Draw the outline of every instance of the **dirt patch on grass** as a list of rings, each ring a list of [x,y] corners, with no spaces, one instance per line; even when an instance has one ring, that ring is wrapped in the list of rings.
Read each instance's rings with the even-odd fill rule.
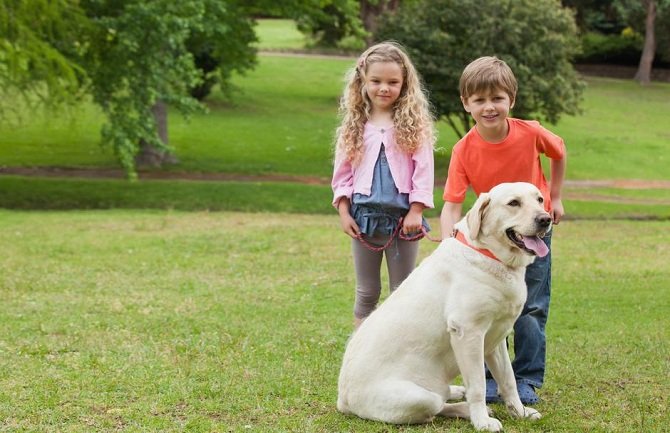
[[[325,185],[330,184],[330,178],[314,176],[305,176],[282,174],[272,174],[252,175],[229,173],[213,173],[154,170],[138,170],[139,179],[154,180],[190,180],[213,181],[224,181],[291,182],[308,184]],[[125,170],[113,168],[38,167],[0,167],[0,175],[10,175],[44,177],[86,178],[126,178]],[[566,180],[564,185],[568,188],[608,188],[631,189],[670,189],[670,180],[616,179],[607,180]],[[441,179],[436,182],[440,187],[443,183]]]

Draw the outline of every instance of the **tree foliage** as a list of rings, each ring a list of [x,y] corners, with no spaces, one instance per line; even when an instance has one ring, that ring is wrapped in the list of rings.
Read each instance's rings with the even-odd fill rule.
[[[103,142],[111,145],[123,166],[133,175],[135,157],[140,149],[141,142],[169,153],[169,149],[157,132],[156,103],[164,103],[186,116],[201,109],[201,105],[191,95],[191,90],[208,78],[195,64],[195,56],[205,53],[219,61],[221,78],[223,83],[233,70],[243,70],[253,66],[254,54],[248,43],[254,40],[252,23],[237,10],[234,3],[211,0],[192,0],[176,2],[169,0],[155,0],[148,2],[137,0],[85,0],[81,4],[94,25],[84,59],[86,69],[93,83],[93,98],[102,108],[108,120],[102,131]]]
[[[293,10],[294,18],[300,31],[310,36],[314,45],[320,47],[333,47],[362,49],[366,33],[360,15],[359,1],[354,0],[314,0],[304,2],[302,6]]]
[[[77,60],[77,55],[83,48],[78,35],[86,29],[86,20],[76,0],[35,0],[28,2],[21,0],[3,0],[0,4],[0,93],[0,116],[15,107],[15,96],[21,96],[24,102],[33,104],[38,102],[52,107],[77,102],[83,94],[82,90],[86,84],[86,73]]]
[[[35,95],[54,106],[86,89],[103,111],[107,120],[102,131],[102,141],[111,147],[132,178],[135,172],[135,158],[143,143],[169,152],[167,141],[160,138],[158,123],[167,119],[165,104],[186,116],[204,107],[190,94],[194,88],[206,82],[209,87],[218,81],[224,89],[232,72],[247,70],[255,64],[255,51],[250,45],[255,39],[252,20],[245,9],[235,0],[154,0],[150,1],[134,0],[3,0],[0,7],[0,81],[4,93],[18,91],[28,100],[35,99]],[[206,69],[197,61],[205,57],[215,66]]]
[[[562,114],[574,114],[578,112],[583,86],[571,62],[579,46],[574,18],[570,11],[562,7],[558,0],[499,0],[494,8],[485,0],[425,0],[416,4],[403,5],[396,14],[385,16],[376,35],[376,40],[395,39],[405,46],[422,75],[437,115],[445,119],[459,135],[463,135],[472,125],[470,116],[464,112],[460,99],[458,85],[462,69],[475,58],[486,55],[494,55],[506,61],[514,71],[520,85],[513,114],[521,118],[539,118],[554,124]]]
[[[666,64],[670,63],[670,0],[656,0],[652,2],[648,0],[612,0],[614,6],[617,12],[623,21],[641,35],[645,35],[648,29],[646,28],[650,2],[654,4],[655,16],[654,32],[655,46],[655,54],[658,60]]]
[[[649,12],[650,1],[644,0],[562,0],[563,5],[575,11],[577,23],[582,35],[583,48],[585,52],[580,57],[587,62],[634,65],[639,63],[644,45],[644,38],[647,31],[646,22]],[[654,65],[663,66],[670,64],[670,0],[654,0],[656,14],[653,30],[656,43]]]

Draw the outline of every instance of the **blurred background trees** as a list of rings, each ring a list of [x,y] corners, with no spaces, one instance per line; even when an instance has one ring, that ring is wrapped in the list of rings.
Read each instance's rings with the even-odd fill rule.
[[[563,0],[562,3],[576,12],[576,20],[581,34],[582,52],[575,60],[580,63],[595,63],[617,65],[634,66],[638,68],[634,78],[643,83],[649,83],[652,68],[670,68],[670,1],[666,0]]]
[[[438,114],[462,135],[470,121],[462,112],[457,93],[456,77],[467,63],[479,55],[496,54],[510,63],[522,84],[514,115],[555,121],[563,114],[577,113],[581,89],[573,64],[629,65],[638,69],[634,79],[647,83],[654,68],[670,68],[670,0],[502,0],[492,8],[490,2],[469,0],[185,0],[0,0],[0,117],[6,120],[27,110],[20,107],[65,107],[89,98],[102,108],[106,121],[101,132],[102,142],[111,147],[132,178],[138,164],[159,166],[176,161],[169,140],[167,120],[168,107],[185,116],[204,109],[202,102],[215,87],[230,95],[230,76],[250,70],[256,63],[254,24],[258,18],[290,18],[307,37],[307,50],[357,54],[368,45],[385,38],[399,40],[408,47],[426,81]]]
[[[506,61],[514,71],[520,85],[513,115],[523,118],[539,118],[555,123],[563,113],[576,114],[581,96],[582,85],[572,64],[579,45],[576,26],[571,11],[562,7],[557,0],[499,0],[493,9],[486,0],[431,0],[403,6],[396,14],[389,15],[379,24],[378,39],[396,39],[404,44],[421,73],[430,94],[430,99],[438,116],[448,122],[459,136],[463,136],[472,126],[471,116],[464,111],[461,103],[458,84],[463,67],[479,56],[494,55]]]
[[[79,40],[79,33],[88,23],[83,11],[72,2],[64,1],[35,0],[30,2],[19,0],[0,0],[0,93],[0,115],[3,119],[13,114],[20,115],[18,108],[12,100],[16,98],[32,106],[39,104],[55,107],[65,104],[76,103],[84,94],[83,90],[87,80],[86,71],[76,59],[83,48]]]
[[[100,106],[107,119],[101,131],[102,143],[111,147],[130,177],[134,177],[136,164],[160,165],[175,161],[168,140],[167,115],[168,105],[185,116],[204,108],[194,96],[202,97],[217,83],[225,92],[232,71],[244,72],[254,66],[255,59],[253,18],[241,2],[212,0],[184,0],[177,2],[170,0],[36,0],[29,2],[18,0],[3,0],[0,9],[0,81],[4,94],[17,95],[27,104],[43,103],[50,106],[73,103],[88,94]],[[11,108],[3,104],[4,112]]]

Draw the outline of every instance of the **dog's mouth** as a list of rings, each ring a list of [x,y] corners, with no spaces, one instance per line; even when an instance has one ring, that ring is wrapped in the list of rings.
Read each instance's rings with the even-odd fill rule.
[[[507,237],[519,248],[530,254],[540,257],[546,256],[549,252],[547,245],[542,241],[541,236],[545,234],[543,233],[531,236],[523,235],[517,232],[510,227],[506,232]]]

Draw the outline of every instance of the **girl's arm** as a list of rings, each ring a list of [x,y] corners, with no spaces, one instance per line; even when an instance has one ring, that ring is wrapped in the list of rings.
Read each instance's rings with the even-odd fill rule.
[[[434,208],[434,154],[432,144],[427,142],[422,145],[412,156],[414,164],[411,189],[409,197],[410,203],[415,203],[423,205],[421,211],[425,208]]]
[[[331,181],[331,185],[333,193],[333,199],[332,204],[337,210],[339,204],[342,199],[347,199],[347,203],[353,194],[353,168],[351,164],[342,153],[338,152],[337,151],[334,163],[333,172],[333,176]]]
[[[350,214],[350,200],[346,197],[341,197],[337,203],[337,207],[340,218],[341,226],[343,231],[348,235],[353,238],[357,238],[360,234],[360,230],[358,226],[353,218]]]

